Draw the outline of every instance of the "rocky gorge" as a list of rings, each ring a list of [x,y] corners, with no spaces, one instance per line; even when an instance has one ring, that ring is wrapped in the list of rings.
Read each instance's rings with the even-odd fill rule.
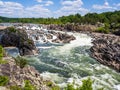
[[[119,62],[119,50],[120,52],[119,43],[120,40],[118,36],[106,34],[100,34],[96,33],[86,32],[89,28],[84,32],[83,30],[82,33],[78,32],[70,32],[69,33],[70,29],[63,29],[61,32],[59,28],[58,30],[60,31],[54,30],[49,30],[54,28],[47,29],[40,26],[35,25],[31,24],[24,24],[23,26],[19,25],[15,25],[15,27],[19,32],[15,32],[17,31],[13,29],[12,31],[7,29],[1,30],[1,34],[0,39],[1,37],[1,43],[4,47],[9,46],[13,46],[17,47],[20,52],[19,43],[21,42],[20,47],[21,45],[21,50],[23,47],[23,50],[19,53],[24,52],[20,55],[27,55],[31,54],[32,56],[25,57],[29,60],[35,61],[31,63],[32,67],[28,65],[22,69],[16,65],[14,60],[12,59],[14,58],[3,58],[8,61],[8,63],[3,65],[0,65],[1,70],[1,75],[6,75],[10,76],[10,81],[7,86],[12,85],[24,86],[24,82],[22,81],[28,80],[39,89],[42,90],[49,90],[50,88],[45,85],[43,80],[41,76],[45,77],[43,78],[48,78],[56,83],[61,87],[61,86],[65,87],[65,83],[71,82],[72,83],[74,82],[76,85],[81,84],[82,79],[90,77],[94,82],[93,83],[94,90],[101,88],[105,88],[109,90],[120,90],[115,88],[119,86],[120,82],[119,77],[119,73],[115,72],[111,69],[107,67],[102,65],[103,64],[112,67],[118,71],[120,67]],[[38,55],[34,55],[28,52],[33,52],[33,50],[38,51],[39,49]],[[19,40],[18,36],[21,36],[20,38],[24,38],[23,41]],[[8,67],[10,67],[10,69],[4,70],[4,69]],[[93,47],[91,42],[93,39]],[[98,60],[101,64],[97,63]],[[22,33],[24,33],[22,35],[19,33]],[[89,52],[89,48],[90,50],[92,52]],[[91,57],[88,55],[91,54]],[[56,29],[58,28],[56,25]],[[32,46],[32,49],[28,49],[31,48]],[[18,72],[13,72],[16,71]]]

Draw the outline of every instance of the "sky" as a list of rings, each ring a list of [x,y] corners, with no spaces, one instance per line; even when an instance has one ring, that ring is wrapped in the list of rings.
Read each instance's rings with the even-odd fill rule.
[[[120,0],[0,0],[0,16],[11,17],[16,17],[14,18],[18,17],[20,18],[29,17],[29,18],[33,17],[37,18],[42,17],[46,18],[48,17],[52,17],[56,18],[62,16],[67,16],[67,15],[79,13],[79,14],[84,15],[88,13],[100,13],[110,11],[120,10]]]

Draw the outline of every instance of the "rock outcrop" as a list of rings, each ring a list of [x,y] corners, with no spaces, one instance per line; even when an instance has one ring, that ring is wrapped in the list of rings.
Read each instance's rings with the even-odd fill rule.
[[[66,31],[64,30],[69,31],[79,31],[77,32],[82,31],[94,31],[97,27],[94,25],[83,25],[77,24],[69,23],[67,24],[62,25],[58,25],[52,24],[47,26],[48,29],[53,30],[55,30]]]
[[[0,44],[4,47],[14,46],[18,48],[20,53],[20,55],[33,55],[35,50],[36,50],[34,43],[30,38],[29,40],[27,33],[26,34],[25,30],[20,30],[12,28],[7,28],[5,29],[0,31],[1,39],[0,37],[1,41],[0,39]]]
[[[29,80],[31,84],[35,86],[37,89],[38,90],[50,90],[50,88],[45,85],[42,78],[39,73],[34,67],[28,65],[26,66],[22,69],[18,66],[16,64],[14,60],[15,59],[13,59],[10,57],[6,57],[2,59],[8,60],[7,61],[7,63],[5,64],[0,64],[0,76],[7,76],[9,77],[9,81],[7,85],[7,87],[12,86],[17,86],[15,85],[22,87],[24,87],[25,83],[25,80]]]
[[[77,39],[72,35],[71,35],[64,33],[57,32],[51,31],[48,32],[52,34],[57,37],[55,38],[57,39],[52,40],[52,42],[59,43],[70,43],[70,41]]]
[[[92,34],[92,35],[95,39],[93,41],[93,45],[90,50],[91,50],[91,56],[97,60],[101,63],[110,67],[111,67],[120,72],[120,37],[118,36],[107,34]]]

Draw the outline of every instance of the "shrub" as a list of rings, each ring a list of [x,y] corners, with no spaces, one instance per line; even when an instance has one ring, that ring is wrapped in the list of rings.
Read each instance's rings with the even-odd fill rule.
[[[44,84],[47,86],[52,87],[53,86],[53,82],[49,81],[45,81]]]
[[[83,83],[79,90],[92,90],[92,80],[89,78],[86,80],[81,81],[83,82]]]
[[[75,89],[73,84],[68,84],[66,88],[64,89],[67,90],[77,90]]]
[[[75,88],[77,89],[74,88],[74,84],[68,84],[66,88],[64,89],[66,90],[93,90],[92,87],[92,82],[90,78],[89,78],[86,80],[81,81],[83,82],[82,86]]]
[[[54,85],[52,81],[46,81],[43,83],[47,86],[52,90],[60,90],[60,87],[56,85]]]
[[[0,44],[0,60],[2,60],[3,56],[3,48]]]
[[[29,80],[25,80],[25,85],[23,90],[36,90],[35,86],[32,85]]]
[[[14,59],[16,63],[16,65],[20,66],[21,69],[25,67],[28,63],[28,62],[24,57],[18,56],[15,58]]]
[[[2,46],[0,44],[0,64],[6,64],[8,62],[4,60],[3,59],[3,55],[4,51]]]
[[[4,86],[7,85],[8,81],[9,83],[9,78],[6,76],[0,76],[0,86]]]
[[[54,86],[50,89],[55,90],[60,90],[60,87],[58,86]]]
[[[109,29],[106,28],[106,30],[104,27],[100,27],[95,31],[100,33],[104,33],[108,34],[110,32]]]
[[[14,34],[17,30],[13,27],[9,27],[7,28],[10,32],[14,32]]]
[[[0,60],[0,64],[4,64],[8,63],[8,62],[4,60]]]
[[[18,86],[10,86],[10,90],[22,90],[22,88]]]

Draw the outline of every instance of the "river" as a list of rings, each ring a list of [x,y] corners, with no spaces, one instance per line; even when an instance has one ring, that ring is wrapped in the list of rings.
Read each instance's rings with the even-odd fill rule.
[[[45,41],[46,37],[43,37],[44,41],[40,40],[41,38],[40,39],[36,41],[34,38],[35,35],[39,33],[34,33],[35,29],[34,31],[25,30],[28,32],[29,37],[33,39],[36,45],[36,46],[39,50],[39,54],[38,55],[30,56],[25,57],[31,62],[30,65],[34,66],[40,73],[43,78],[44,79],[51,80],[53,81],[62,88],[66,86],[69,83],[73,83],[77,86],[82,84],[82,80],[85,79],[87,79],[89,77],[91,78],[93,82],[92,87],[93,85],[93,90],[97,90],[101,88],[104,88],[104,90],[120,90],[120,73],[116,72],[115,70],[111,69],[108,67],[101,64],[92,58],[90,56],[90,52],[89,50],[92,45],[92,38],[89,36],[85,34],[76,33],[68,32],[67,33],[76,37],[76,40],[74,40],[67,44],[61,44],[51,43],[50,39],[49,42],[50,43],[46,43],[42,42]],[[18,50],[17,48],[6,48],[6,49],[10,55],[14,56],[19,55]],[[29,34],[29,32],[32,32],[32,35]],[[45,32],[48,33],[46,29],[45,28]],[[55,36],[54,38],[56,38]],[[40,28],[39,29],[40,31]]]
[[[43,79],[48,79],[53,81],[58,84],[61,88],[66,86],[67,83],[73,83],[73,81],[75,85],[81,85],[83,79],[87,79],[89,76],[93,81],[93,88],[94,90],[98,90],[100,88],[104,88],[104,90],[120,90],[120,74],[115,71],[114,70],[109,68],[106,66],[102,65],[92,58],[90,56],[90,52],[89,50],[92,45],[92,38],[86,35],[87,34],[74,33],[70,33],[68,34],[73,34],[76,38],[76,40],[72,41],[68,44],[61,45],[51,44],[37,44],[37,46],[40,50],[40,51],[39,55],[35,56],[29,57],[29,60],[33,60],[34,62],[30,63],[41,73],[41,76],[43,76]],[[45,47],[42,47],[43,46]]]

